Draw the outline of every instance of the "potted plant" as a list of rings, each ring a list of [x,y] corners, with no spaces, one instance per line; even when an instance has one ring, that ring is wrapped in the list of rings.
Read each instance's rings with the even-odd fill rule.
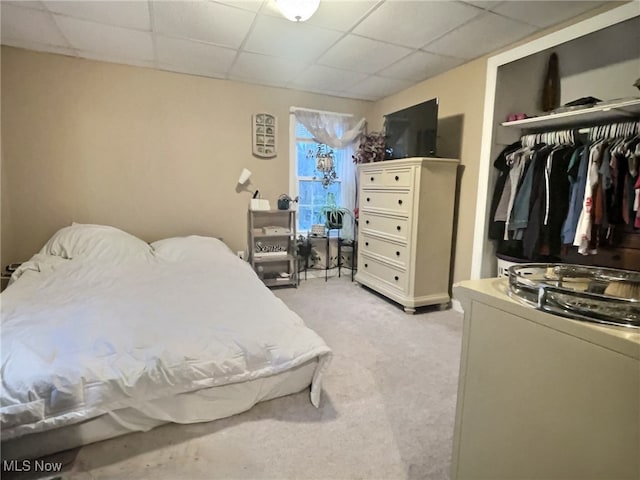
[[[332,193],[327,193],[327,203],[322,207],[321,212],[325,219],[325,225],[327,229],[342,229],[343,227],[345,214],[353,218],[354,217],[349,209],[336,205],[335,200],[335,195]]]
[[[385,157],[385,134],[382,132],[372,132],[362,136],[358,149],[352,157],[355,164],[383,161]]]

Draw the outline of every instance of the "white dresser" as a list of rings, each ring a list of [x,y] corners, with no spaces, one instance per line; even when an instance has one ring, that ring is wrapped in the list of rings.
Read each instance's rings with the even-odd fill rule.
[[[354,280],[401,304],[407,313],[414,313],[416,307],[435,304],[448,305],[454,205],[458,160],[437,158],[411,158],[359,165],[359,198],[358,272]]]

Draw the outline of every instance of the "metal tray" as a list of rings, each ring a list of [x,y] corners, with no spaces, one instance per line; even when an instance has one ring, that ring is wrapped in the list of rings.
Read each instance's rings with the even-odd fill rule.
[[[511,266],[508,270],[510,296],[518,299],[543,311],[574,319],[604,324],[634,328],[640,328],[640,272],[616,269],[563,264],[549,264],[533,263]]]

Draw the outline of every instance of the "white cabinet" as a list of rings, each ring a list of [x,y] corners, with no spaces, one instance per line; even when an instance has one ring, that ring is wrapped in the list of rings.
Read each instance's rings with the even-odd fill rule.
[[[355,280],[397,302],[409,313],[413,313],[416,307],[435,304],[447,305],[450,301],[449,288],[454,206],[458,160],[438,158],[410,158],[359,165],[359,197],[358,270]]]
[[[297,286],[296,222],[296,212],[292,210],[276,210],[256,211],[248,210],[248,234],[249,260],[252,267],[268,287],[290,285]]]
[[[461,300],[465,314],[455,428],[452,473],[452,480],[491,479],[639,479],[640,473],[640,331],[629,328],[612,327],[577,321],[542,312],[513,300],[506,295],[507,280],[486,279],[464,282],[454,288],[454,295]]]

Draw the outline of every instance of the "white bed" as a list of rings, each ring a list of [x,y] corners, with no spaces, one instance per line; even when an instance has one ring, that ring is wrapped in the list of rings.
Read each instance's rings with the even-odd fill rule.
[[[247,264],[239,259],[218,239],[197,236],[167,239],[149,245],[111,226],[73,225],[57,232],[44,248],[14,274],[11,285],[2,293],[2,371],[1,412],[3,458],[31,458],[134,431],[145,431],[166,422],[191,423],[217,419],[247,410],[257,402],[301,391],[310,386],[311,402],[318,407],[322,375],[332,355],[324,341],[265,287]]]

